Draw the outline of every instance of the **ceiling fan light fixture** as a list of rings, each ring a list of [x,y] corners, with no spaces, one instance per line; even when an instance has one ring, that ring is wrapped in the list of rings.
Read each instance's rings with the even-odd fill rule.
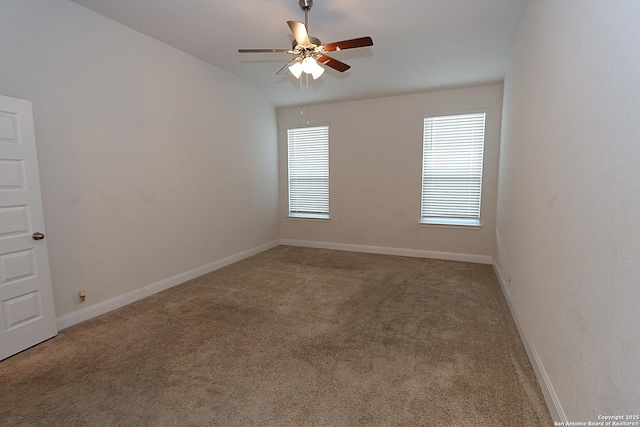
[[[299,79],[303,71],[303,67],[301,62],[299,60],[289,67],[289,70],[293,76]]]
[[[311,57],[307,57],[300,61],[297,61],[289,67],[289,70],[293,76],[299,79],[302,73],[311,74],[314,80],[320,77],[325,71],[323,67],[319,65],[315,58]]]
[[[320,66],[317,62],[315,58],[311,57],[307,57],[303,59],[302,64],[302,69],[305,73],[313,75],[314,80],[320,77],[324,72],[324,68]]]
[[[316,64],[315,68],[311,73],[314,80],[319,78],[324,72],[325,71],[323,67],[318,64],[317,65],[317,61]]]
[[[310,74],[314,71],[317,66],[317,61],[313,58],[311,57],[307,57],[302,60],[301,66],[302,64],[302,69],[305,73]]]

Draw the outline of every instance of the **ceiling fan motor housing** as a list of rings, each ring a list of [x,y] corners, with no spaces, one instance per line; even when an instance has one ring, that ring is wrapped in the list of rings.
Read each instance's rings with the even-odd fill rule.
[[[320,39],[310,36],[308,36],[309,41],[311,44],[308,48],[307,50],[313,51],[315,48],[322,45]],[[295,50],[298,45],[297,41],[294,39],[292,43],[292,49]]]

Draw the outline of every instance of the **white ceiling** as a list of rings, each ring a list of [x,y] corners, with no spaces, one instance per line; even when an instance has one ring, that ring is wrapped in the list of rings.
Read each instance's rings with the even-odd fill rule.
[[[316,103],[368,98],[501,81],[505,73],[515,32],[529,0],[315,0],[309,15],[309,34],[326,43],[370,35],[375,43],[372,47],[335,52],[330,55],[352,66],[347,72],[341,73],[329,68],[321,78],[301,90],[299,81],[290,75],[274,75],[293,56],[286,54],[238,54],[239,48],[268,48],[289,49],[293,38],[285,21],[291,20],[304,22],[304,14],[296,0],[71,0],[129,27],[190,54],[242,78],[254,85],[278,108],[303,103]]]

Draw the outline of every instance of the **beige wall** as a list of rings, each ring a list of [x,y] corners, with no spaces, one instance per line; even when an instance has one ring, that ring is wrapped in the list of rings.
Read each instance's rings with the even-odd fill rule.
[[[598,415],[631,415],[640,413],[640,120],[640,2],[633,0],[606,2],[595,0],[572,1],[532,0],[519,27],[512,61],[505,82],[504,114],[500,162],[500,178],[497,220],[498,246],[495,259],[504,282],[512,277],[508,292],[533,354],[537,355],[544,384],[549,385],[551,397],[563,421],[598,421]]]
[[[64,316],[127,295],[141,288],[278,239],[277,137],[275,109],[258,91],[240,79],[79,6],[63,0],[1,0],[0,5],[0,94],[30,100],[33,105],[46,227],[57,317]],[[74,300],[74,289],[86,289],[87,303],[78,305]]]
[[[502,84],[375,99],[313,106],[305,108],[301,117],[300,108],[278,109],[278,126],[280,158],[280,223],[282,239],[343,245],[360,245],[372,248],[396,248],[491,257],[494,249],[494,229],[502,96]],[[428,114],[464,112],[479,109],[487,109],[482,212],[482,229],[449,228],[419,225],[420,214],[423,117]],[[287,181],[287,128],[305,126],[308,117],[310,125],[326,124],[330,125],[330,221],[318,221],[287,218],[288,206]],[[378,236],[379,242],[374,242],[374,236]]]

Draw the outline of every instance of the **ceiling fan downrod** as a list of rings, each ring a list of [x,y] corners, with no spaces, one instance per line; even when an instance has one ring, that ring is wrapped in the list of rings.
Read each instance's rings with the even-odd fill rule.
[[[308,13],[311,8],[312,8],[313,4],[313,0],[299,0],[299,4],[301,8],[304,11],[305,15],[305,26],[308,32]]]

